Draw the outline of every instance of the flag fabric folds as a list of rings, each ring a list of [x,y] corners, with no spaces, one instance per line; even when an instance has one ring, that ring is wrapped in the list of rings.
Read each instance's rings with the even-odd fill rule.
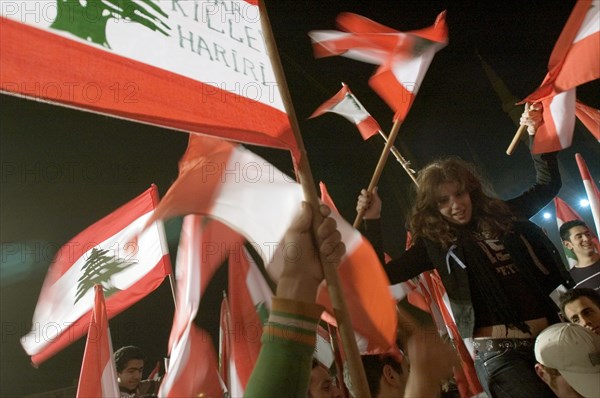
[[[309,33],[313,44],[313,50],[316,58],[338,55],[378,65],[379,67],[369,82],[370,86],[395,112],[394,120],[404,120],[412,104],[428,68],[436,52],[442,49],[448,43],[448,34],[444,11],[439,14],[434,25],[424,29],[406,32],[400,32],[356,14],[342,13],[336,19],[337,25],[343,31],[313,31]]]
[[[219,379],[217,358],[210,335],[194,324],[202,295],[215,272],[226,259],[228,248],[240,241],[240,237],[220,223],[198,215],[191,214],[184,217],[177,256],[176,277],[177,283],[176,299],[177,305],[169,341],[170,365],[161,384],[159,396],[166,397],[197,396],[201,394],[210,397],[219,397],[223,395],[223,388]]]
[[[34,364],[39,364],[85,334],[91,317],[94,303],[94,284],[101,284],[105,290],[107,312],[109,319],[134,304],[158,287],[166,276],[172,272],[162,222],[148,222],[158,201],[157,187],[152,185],[148,190],[75,236],[59,250],[49,268],[34,312],[32,330],[20,340],[22,345]]]
[[[143,2],[131,0],[75,1],[32,0],[4,4],[0,12],[0,45],[2,52],[0,63],[0,90],[5,93],[178,130],[217,135],[233,140],[291,150],[295,158],[299,160],[299,154],[262,34],[259,8],[255,1],[230,0],[200,3],[191,1],[147,0]]]
[[[232,397],[244,396],[246,387],[259,355],[264,324],[268,318],[271,307],[271,300],[274,292],[267,283],[260,269],[261,260],[255,261],[245,245],[244,247],[237,247],[235,252],[230,253],[228,261],[229,278],[228,283],[228,300],[230,312],[230,318],[229,328],[224,330],[231,344],[228,358],[221,358],[222,362],[227,360],[229,368],[229,382],[228,389]]]
[[[313,112],[310,118],[316,117],[328,112],[336,113],[344,117],[348,120],[356,125],[361,135],[365,140],[377,134],[382,129],[375,120],[362,105],[350,90],[350,88],[344,83],[342,83],[343,87],[337,94],[328,100]]]
[[[600,142],[600,110],[596,109],[584,104],[580,101],[576,101],[576,108],[575,112],[577,117],[592,134],[596,139],[596,140]]]
[[[240,146],[212,138],[191,135],[188,149],[181,162],[182,171],[159,205],[155,218],[166,218],[178,215],[194,213],[209,215],[229,226],[247,239],[276,282],[283,263],[284,247],[280,244],[285,232],[299,209],[303,196],[300,185],[261,158]],[[335,216],[348,252],[338,269],[354,328],[376,346],[387,348],[394,343],[396,322],[395,304],[387,288],[389,283],[373,249],[358,232],[339,216]],[[321,289],[320,301],[332,310],[325,289]]]
[[[117,374],[115,364],[113,358],[113,351],[102,285],[94,285],[95,295],[94,306],[90,320],[83,360],[80,375],[76,398],[99,397],[118,397],[120,393],[117,381]]]
[[[591,176],[586,163],[582,156],[578,152],[575,156],[578,167],[581,175],[588,199],[594,222],[597,234],[600,232],[600,192],[597,186]]]
[[[571,145],[574,128],[576,107],[575,103],[576,87],[587,82],[600,78],[600,0],[582,0],[576,2],[575,6],[560,35],[551,54],[548,65],[548,72],[540,87],[522,101],[525,102],[541,102],[543,109],[543,122],[536,134],[532,148],[532,153],[542,153],[556,151],[566,148]]]

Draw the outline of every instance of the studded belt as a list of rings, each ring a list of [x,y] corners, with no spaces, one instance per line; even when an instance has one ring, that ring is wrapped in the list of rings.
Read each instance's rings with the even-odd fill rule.
[[[487,352],[509,350],[514,350],[529,351],[534,349],[535,339],[531,339],[509,338],[505,339],[501,338],[475,338],[473,341],[473,347],[475,351],[482,352]]]

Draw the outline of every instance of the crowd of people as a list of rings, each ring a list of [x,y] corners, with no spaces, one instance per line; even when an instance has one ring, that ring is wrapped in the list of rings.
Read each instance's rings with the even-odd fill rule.
[[[404,282],[424,272],[437,272],[441,277],[460,336],[471,344],[475,370],[483,391],[481,397],[600,397],[600,274],[597,270],[599,256],[588,227],[579,221],[564,224],[560,234],[564,245],[575,252],[579,263],[568,272],[557,250],[543,230],[528,220],[558,194],[561,182],[555,153],[539,155],[532,155],[536,172],[536,183],[518,197],[504,201],[488,193],[471,165],[457,158],[442,159],[425,167],[418,175],[415,202],[407,223],[413,239],[412,246],[401,256],[388,262],[384,266],[391,284]],[[246,392],[247,397],[279,396],[340,397],[344,387],[352,394],[353,388],[312,359],[317,323],[322,309],[315,302],[315,292],[322,278],[314,253],[303,259],[302,271],[294,264],[286,263],[287,277],[311,293],[299,295],[279,284],[272,317],[265,328],[262,351]],[[371,397],[427,397],[442,396],[442,382],[453,376],[453,368],[459,365],[453,345],[443,340],[437,331],[418,328],[411,332],[401,354],[365,355],[362,360]],[[358,198],[357,211],[364,212],[363,232],[384,260],[380,216],[382,204],[377,192],[363,190]],[[327,217],[329,209],[322,210],[325,221],[320,225],[316,243],[323,255],[335,262],[342,244],[333,220]],[[287,240],[310,247],[311,214],[305,205],[302,214],[286,235]],[[539,116],[533,106],[520,119],[533,132]],[[291,332],[303,324],[302,340]],[[559,302],[552,301],[557,293],[561,293]]]
[[[436,272],[442,281],[460,337],[469,344],[482,397],[498,398],[533,397],[600,397],[600,257],[588,227],[581,221],[565,222],[560,230],[562,243],[576,254],[579,263],[568,272],[557,249],[543,231],[528,219],[554,198],[561,186],[556,153],[532,155],[536,172],[536,183],[517,198],[501,200],[488,193],[471,165],[457,158],[441,159],[423,168],[418,175],[415,202],[407,221],[414,242],[401,256],[386,263],[384,267],[391,284],[404,282],[425,272]],[[357,396],[350,380],[338,376],[314,358],[317,328],[323,309],[316,301],[317,291],[324,278],[319,257],[334,265],[339,263],[346,250],[328,206],[321,205],[319,217],[315,218],[311,206],[304,202],[302,209],[284,236],[285,244],[296,245],[298,256],[287,258],[273,299],[271,312],[263,331],[261,351],[245,392],[246,397],[285,397],[338,398],[347,393]],[[400,344],[402,349],[384,354],[361,356],[371,398],[454,396],[442,390],[442,383],[453,378],[456,367],[461,366],[454,345],[432,328],[415,325]],[[123,398],[155,393],[158,385],[146,385],[141,379],[143,356],[135,347],[125,347],[114,353]],[[383,259],[382,228],[380,218],[382,204],[377,192],[362,190],[358,198],[357,211],[364,213],[363,233]],[[532,133],[540,117],[538,109],[532,107],[524,112],[521,121]]]

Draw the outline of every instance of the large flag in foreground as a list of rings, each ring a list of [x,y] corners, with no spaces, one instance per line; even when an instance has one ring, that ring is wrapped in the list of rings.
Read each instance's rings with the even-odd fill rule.
[[[77,393],[77,398],[102,397],[118,397],[120,393],[117,382],[117,376],[115,364],[113,358],[113,351],[104,297],[102,285],[95,285],[95,294],[94,307],[89,326],[86,344],[80,375]]]
[[[587,195],[595,225],[596,230],[600,235],[600,192],[597,186],[591,176],[589,170],[585,161],[581,155],[578,153],[575,155],[577,163],[583,182]]]
[[[163,218],[192,213],[206,214],[223,222],[247,238],[267,268],[273,279],[277,281],[283,263],[284,247],[280,244],[285,232],[299,209],[303,196],[300,185],[261,158],[249,151],[225,141],[212,138],[191,135],[188,149],[181,162],[181,173],[158,206],[154,218]],[[338,269],[346,300],[355,330],[365,336],[374,347],[388,348],[395,342],[396,317],[395,304],[388,290],[389,283],[373,249],[361,234],[340,217],[336,215],[338,226],[347,249],[347,253]],[[326,289],[321,289],[323,303],[331,310],[330,302],[326,299]]]
[[[395,112],[394,120],[404,120],[412,104],[435,53],[445,47],[448,41],[448,33],[444,11],[438,15],[434,25],[420,30],[401,32],[380,24],[362,16],[350,13],[342,13],[336,18],[337,25],[343,31],[313,31],[309,33],[313,44],[314,53],[317,58],[338,55],[378,65],[380,66],[369,82],[371,86]]]
[[[30,0],[21,2],[2,2],[0,21],[0,45],[2,52],[0,63],[0,90],[6,93],[175,129],[216,135],[239,141],[292,150],[297,159],[299,155],[262,34],[259,8],[254,1],[231,0],[217,1],[124,0],[82,1],[76,0]]]
[[[557,41],[550,57],[548,65],[548,72],[540,87],[522,101],[525,102],[541,102],[543,109],[543,122],[536,133],[534,144],[532,148],[533,153],[541,153],[561,150],[571,145],[575,120],[575,88],[579,85],[600,78],[600,0],[578,0]]]
[[[32,330],[20,340],[24,348],[31,357],[34,364],[39,364],[85,334],[91,318],[94,301],[94,284],[101,284],[105,290],[108,318],[112,317],[134,304],[158,287],[166,276],[172,272],[162,222],[154,222],[144,229],[152,215],[158,200],[157,188],[153,184],[148,190],[75,236],[59,250],[50,266],[37,303],[32,322]]]
[[[353,94],[345,83],[342,83],[342,89],[313,112],[310,118],[316,117],[328,112],[339,114],[356,125],[361,135],[365,140],[377,134],[382,129],[379,125]]]

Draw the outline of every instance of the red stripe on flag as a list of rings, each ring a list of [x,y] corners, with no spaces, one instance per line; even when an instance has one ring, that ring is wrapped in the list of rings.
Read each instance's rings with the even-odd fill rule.
[[[380,129],[379,125],[373,117],[369,116],[359,123],[357,125],[359,131],[364,140],[365,140],[377,134]]]
[[[247,285],[246,280],[250,267],[248,260],[243,249],[239,248],[236,252],[229,256],[229,283],[228,287],[230,307],[231,323],[233,330],[229,329],[231,345],[230,355],[233,360],[241,384],[241,388],[245,389],[260,352],[263,326],[259,318]]]
[[[569,53],[561,67],[560,73],[558,74],[554,83],[555,89],[559,91],[564,91],[577,86],[596,79],[600,78],[600,31],[576,43],[570,48]]]
[[[600,110],[591,107],[586,105],[579,101],[576,101],[576,116],[592,134],[600,142]]]
[[[95,285],[95,300],[91,318],[89,323],[88,333],[76,396],[81,398],[90,397],[109,397],[118,394],[117,376],[115,366],[113,360],[113,352],[109,329],[106,309],[102,287],[99,285]]]
[[[394,120],[403,120],[405,119],[414,100],[414,95],[402,85],[389,67],[390,66],[382,66],[369,80],[369,84],[371,87],[395,112]]]

